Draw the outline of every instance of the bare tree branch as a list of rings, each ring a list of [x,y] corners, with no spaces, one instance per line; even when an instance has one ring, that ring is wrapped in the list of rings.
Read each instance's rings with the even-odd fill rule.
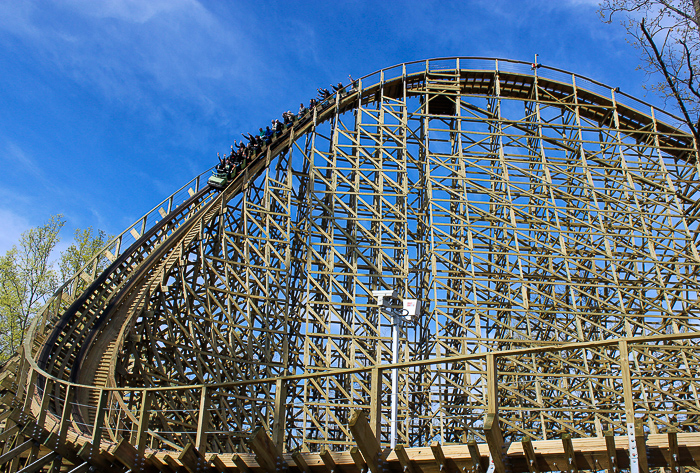
[[[687,110],[683,99],[677,89],[673,79],[669,73],[665,62],[658,50],[654,41],[645,26],[645,18],[640,22],[641,29],[653,51],[657,62],[663,73],[665,78],[675,97],[687,123],[697,141],[700,142],[700,136],[698,136],[697,127],[691,119]]]

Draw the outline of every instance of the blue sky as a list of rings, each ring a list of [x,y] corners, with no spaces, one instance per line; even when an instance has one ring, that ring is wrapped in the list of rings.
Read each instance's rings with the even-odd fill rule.
[[[0,255],[13,245],[22,231],[46,221],[51,214],[63,213],[67,221],[62,237],[67,246],[75,228],[95,227],[116,234],[190,179],[215,163],[217,152],[225,151],[241,132],[254,131],[314,95],[317,88],[403,62],[443,56],[490,56],[531,61],[537,52],[541,63],[591,77],[654,104],[663,105],[643,89],[644,73],[638,70],[639,52],[627,43],[624,29],[616,23],[609,25],[600,21],[595,0],[331,1],[63,0],[2,0],[0,8]]]

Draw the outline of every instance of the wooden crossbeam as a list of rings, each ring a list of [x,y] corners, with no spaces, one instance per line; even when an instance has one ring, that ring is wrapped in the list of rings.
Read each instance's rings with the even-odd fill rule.
[[[539,467],[534,449],[532,445],[532,441],[529,437],[525,437],[521,442],[522,447],[524,452],[527,464],[528,471],[531,473],[540,473],[540,469]]]
[[[210,458],[209,462],[218,473],[224,473],[227,471],[227,467],[225,463],[221,460],[218,455],[215,454]]]
[[[336,463],[331,454],[328,450],[322,449],[320,453],[320,457],[324,465],[329,469],[331,473],[337,472],[338,468]]]
[[[681,473],[681,469],[679,463],[679,451],[678,446],[677,431],[674,429],[672,429],[667,432],[668,444],[668,465],[672,473]]]
[[[399,444],[395,447],[394,452],[398,459],[402,467],[404,473],[418,473],[414,467],[408,455],[404,446]]]
[[[635,419],[635,439],[637,448],[639,467],[640,473],[649,473],[646,439],[643,423],[642,419]]]
[[[444,452],[440,443],[436,441],[433,441],[430,446],[436,465],[437,463],[438,468],[441,473],[451,473],[451,468],[449,468]]]
[[[368,466],[363,457],[358,447],[352,447],[349,452],[352,459],[355,465],[360,472],[366,472],[368,467]]]
[[[188,443],[178,457],[178,461],[191,473],[196,473],[209,472],[214,473],[214,470],[202,454],[192,443]]]
[[[608,466],[607,468],[609,473],[615,473],[618,467],[618,463],[614,435],[612,431],[606,431],[604,435],[606,447],[607,459]]]
[[[244,460],[238,454],[234,454],[232,457],[232,461],[234,465],[238,469],[240,473],[251,473],[251,469],[250,468]]]
[[[292,454],[292,459],[297,466],[302,472],[303,473],[311,473],[311,470],[305,459],[303,454],[300,452],[296,452]]]
[[[265,469],[269,473],[275,473],[280,463],[280,470],[287,467],[278,448],[272,441],[263,426],[258,426],[254,431],[247,443],[256,456],[256,460],[261,467]]]
[[[382,454],[380,445],[376,438],[375,434],[368,422],[365,411],[355,411],[349,422],[349,427],[353,437],[365,460],[369,468],[372,473],[381,473],[379,462],[382,458]]]
[[[504,452],[504,443],[502,433],[498,424],[498,414],[487,414],[484,423],[483,430],[489,447],[489,451],[495,468],[496,473],[506,473],[506,458]]]
[[[576,456],[570,434],[564,433],[561,438],[565,454],[566,464],[566,470],[571,473],[578,473],[578,469],[576,460]]]

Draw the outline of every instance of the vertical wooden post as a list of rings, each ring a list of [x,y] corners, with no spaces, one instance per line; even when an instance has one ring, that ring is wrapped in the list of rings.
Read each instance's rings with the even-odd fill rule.
[[[201,392],[196,439],[195,446],[200,453],[204,455],[207,448],[207,431],[210,427],[210,388],[207,386],[203,386]]]
[[[284,440],[286,424],[286,410],[287,388],[287,383],[281,379],[277,379],[275,389],[275,397],[274,414],[272,430],[272,441],[276,446],[280,452],[284,452]]]
[[[134,471],[143,471],[145,466],[145,452],[148,435],[147,433],[150,417],[150,411],[151,405],[154,395],[154,391],[146,389],[142,390],[142,400],[139,412],[138,423],[135,439],[132,439],[132,444],[135,444],[137,453]]]
[[[487,354],[486,357],[487,385],[487,414],[494,414],[498,417],[498,391],[497,374],[496,357],[492,354]]]
[[[96,453],[99,449],[100,441],[101,441],[106,408],[110,392],[101,388],[94,421],[91,442],[93,446],[93,452]]]
[[[501,430],[499,425],[498,404],[498,377],[496,359],[495,355],[491,353],[486,355],[487,387],[487,411],[484,422],[484,432],[489,448],[491,460],[493,461],[496,473],[506,473],[506,458],[504,452],[504,442]]]
[[[371,371],[370,402],[370,426],[378,442],[381,442],[381,404],[382,382],[382,370],[375,366]]]

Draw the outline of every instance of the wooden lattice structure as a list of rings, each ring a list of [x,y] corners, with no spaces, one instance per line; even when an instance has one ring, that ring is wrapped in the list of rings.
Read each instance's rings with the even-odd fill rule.
[[[9,471],[126,471],[349,472],[437,472],[574,471],[700,467],[698,271],[698,172],[697,145],[676,118],[595,81],[559,70],[506,60],[454,58],[403,64],[362,77],[286,129],[221,193],[194,179],[120,235],[50,300],[29,331],[22,352],[4,367],[0,464]],[[371,293],[394,289],[402,298],[419,300],[422,313],[399,334],[398,363],[392,364],[391,322]],[[390,450],[391,372],[398,369],[396,448]],[[104,256],[112,263],[105,271],[95,271]]]

